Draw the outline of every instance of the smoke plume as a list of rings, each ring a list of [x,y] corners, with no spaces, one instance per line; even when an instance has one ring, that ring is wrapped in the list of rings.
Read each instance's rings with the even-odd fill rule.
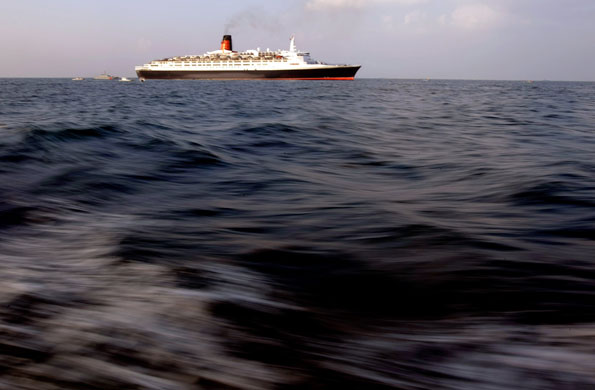
[[[272,15],[264,9],[260,8],[252,8],[250,9],[246,9],[237,13],[232,15],[225,24],[224,29],[224,34],[229,34],[233,33],[235,29],[243,27],[249,27],[253,29],[274,32],[279,32],[281,29],[281,23],[279,15]]]

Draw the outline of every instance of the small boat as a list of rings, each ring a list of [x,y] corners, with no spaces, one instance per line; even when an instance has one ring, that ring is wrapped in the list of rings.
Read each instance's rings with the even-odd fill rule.
[[[104,73],[100,75],[94,77],[95,80],[112,80],[116,78],[115,76],[110,75],[106,73]]]
[[[81,77],[80,77],[76,77],[71,80],[76,81],[81,81],[85,79]]]
[[[131,82],[132,80],[125,77],[123,77],[118,81],[125,82]]]

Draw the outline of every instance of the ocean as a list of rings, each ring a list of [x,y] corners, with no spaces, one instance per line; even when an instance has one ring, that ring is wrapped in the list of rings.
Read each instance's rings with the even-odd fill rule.
[[[595,83],[357,79],[351,82],[223,81],[163,81],[131,82],[55,79],[0,79],[0,389],[25,390],[343,389],[431,389],[436,390],[595,389]]]

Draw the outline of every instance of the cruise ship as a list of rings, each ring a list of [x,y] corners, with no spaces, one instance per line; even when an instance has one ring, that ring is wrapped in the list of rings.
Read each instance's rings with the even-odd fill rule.
[[[333,65],[313,60],[308,52],[299,51],[295,44],[295,37],[291,36],[289,50],[265,51],[257,50],[233,51],[231,35],[224,35],[220,49],[200,55],[189,55],[155,60],[141,66],[136,66],[135,70],[140,81],[151,79],[200,79],[223,80],[269,79],[284,80],[353,80],[361,65]]]

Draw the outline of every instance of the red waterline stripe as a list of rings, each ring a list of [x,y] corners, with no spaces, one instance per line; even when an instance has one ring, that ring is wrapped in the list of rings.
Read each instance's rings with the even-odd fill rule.
[[[320,78],[271,78],[268,80],[354,80],[354,77],[322,77]]]

